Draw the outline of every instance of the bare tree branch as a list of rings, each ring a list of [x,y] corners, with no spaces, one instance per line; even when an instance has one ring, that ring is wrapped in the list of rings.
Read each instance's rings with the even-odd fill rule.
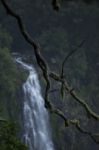
[[[61,71],[61,75],[60,75],[62,79],[64,76],[64,68],[66,63],[71,56],[78,50],[80,49],[78,48],[81,48],[85,42],[85,40],[83,40],[78,46],[69,53],[68,53],[62,63],[62,65],[61,69],[62,67]]]
[[[70,125],[74,125],[80,133],[82,133],[88,135],[95,143],[99,144],[99,140],[96,139],[99,138],[99,134],[91,133],[91,132],[84,129],[80,126],[80,121],[76,119],[72,120],[67,119],[62,111],[58,109],[53,109],[51,112],[59,116],[63,119],[65,123],[65,127],[69,127]]]
[[[58,75],[54,73],[50,73],[49,76],[55,80],[63,84],[64,84],[65,88],[68,93],[70,93],[71,96],[84,107],[86,111],[90,116],[99,121],[99,115],[96,114],[88,105],[85,101],[80,98],[79,97],[73,89],[74,88],[70,88],[65,80],[63,79]]]
[[[75,126],[79,131],[80,132],[89,136],[95,143],[99,144],[99,140],[96,139],[99,138],[99,134],[91,133],[91,132],[86,130],[80,126],[80,124],[79,120],[70,120],[70,123],[74,125],[75,125]]]

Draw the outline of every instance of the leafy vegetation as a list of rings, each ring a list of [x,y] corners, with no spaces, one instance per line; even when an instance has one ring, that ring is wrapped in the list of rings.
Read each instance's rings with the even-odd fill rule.
[[[27,149],[25,145],[19,140],[18,136],[18,132],[19,132],[16,127],[16,124],[12,123],[12,121],[7,121],[7,120],[11,120],[15,117],[17,113],[19,113],[18,103],[16,95],[17,91],[21,84],[23,79],[24,79],[23,74],[23,73],[20,74],[16,66],[13,62],[9,48],[10,48],[10,43],[12,38],[9,35],[5,30],[0,27],[0,118],[2,118],[0,122],[0,149],[3,150],[25,150]],[[13,122],[16,121],[16,122],[18,121],[14,119]],[[2,120],[6,120],[6,121],[2,121]],[[22,77],[19,76],[22,75]],[[17,117],[16,118],[17,120]]]
[[[11,122],[0,122],[0,149],[5,150],[27,150],[27,147],[23,144],[22,143],[18,138],[17,136],[18,130],[16,126],[17,125]]]

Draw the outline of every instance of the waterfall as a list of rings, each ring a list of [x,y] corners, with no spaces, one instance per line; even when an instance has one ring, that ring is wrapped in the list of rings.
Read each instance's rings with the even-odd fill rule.
[[[18,63],[25,69],[29,71],[29,75],[26,81],[23,85],[24,97],[23,114],[24,133],[23,136],[25,143],[28,145],[29,149],[30,150],[54,150],[50,132],[49,119],[48,113],[45,107],[44,106],[44,100],[42,97],[41,90],[37,73],[36,72],[36,71],[32,65],[29,65],[23,62],[22,61],[20,58],[17,58],[16,61]]]

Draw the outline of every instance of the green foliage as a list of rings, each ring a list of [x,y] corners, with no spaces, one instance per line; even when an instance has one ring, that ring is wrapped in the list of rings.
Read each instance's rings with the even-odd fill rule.
[[[10,52],[8,49],[9,48],[0,48],[0,102],[1,110],[2,108],[1,114],[7,117],[8,115],[8,111],[7,109],[9,103],[10,105],[12,98],[14,101],[15,97],[13,96],[15,96],[17,85],[17,78],[16,78],[18,73],[17,72],[16,66],[14,65],[11,57]]]
[[[3,150],[25,150],[27,149],[25,145],[23,144],[22,143],[17,136],[18,132],[19,132],[17,129],[15,124],[10,122],[4,121],[7,119],[14,119],[15,117],[15,121],[18,122],[17,119],[17,115],[19,112],[19,108],[17,107],[21,104],[18,104],[17,98],[16,93],[17,95],[17,90],[19,89],[22,82],[26,77],[22,71],[19,73],[17,66],[14,63],[9,49],[11,42],[12,39],[6,31],[7,30],[2,29],[0,25],[0,149]]]
[[[16,74],[17,74],[15,65],[14,65],[11,57],[10,50],[8,49],[10,46],[12,39],[10,35],[8,34],[6,30],[1,27],[1,24],[0,26],[0,98],[5,97],[6,93],[8,95],[12,93],[14,93],[16,86],[15,84],[16,80]]]
[[[16,95],[17,90],[20,88],[22,81],[24,81],[26,78],[26,73],[22,71],[19,72],[19,68],[17,68],[13,61],[10,51],[7,46],[9,45],[5,44],[5,47],[0,47],[0,103],[1,113],[0,111],[1,116],[8,117],[9,117],[9,112],[12,112],[13,117],[18,110],[18,104],[17,100]],[[2,42],[3,38],[7,44],[7,39],[6,39],[7,37],[5,37],[6,33],[8,35],[8,34],[2,30],[2,32],[1,31],[0,29],[0,33],[2,33],[0,36],[0,42]],[[9,39],[9,35],[8,37],[8,44],[9,43],[10,43]],[[1,44],[0,46],[2,46]]]
[[[19,114],[19,107],[20,107],[18,103],[17,95],[17,91],[18,91],[21,85],[22,81],[26,79],[26,73],[22,73],[24,72],[22,71],[19,72],[19,67],[18,69],[14,62],[11,55],[10,51],[8,47],[10,47],[11,39],[10,35],[7,33],[5,29],[1,28],[1,25],[0,27],[0,116],[6,118],[12,117],[13,115],[13,118],[16,118],[15,115],[16,117],[18,112]],[[3,42],[4,40],[5,44]]]
[[[10,118],[9,113],[11,112],[15,113],[12,115],[15,115],[16,106],[17,104],[15,95],[16,93],[16,91],[19,85],[19,74],[15,64],[13,62],[9,49],[5,47],[6,48],[0,48],[0,110],[1,108],[0,114],[1,118]],[[13,123],[6,122],[2,122],[1,120],[0,125],[0,149],[5,150],[26,150],[26,146],[19,141],[21,140],[18,140],[17,135],[18,131]],[[17,108],[18,110],[18,107]]]
[[[2,92],[4,91],[5,93],[5,91],[9,93],[11,92],[15,92],[14,91],[16,87],[15,83],[16,81],[16,73],[17,75],[16,67],[13,63],[10,53],[8,49],[9,48],[0,48],[0,88]]]
[[[11,122],[0,122],[0,149],[3,150],[27,150],[27,147],[21,142],[20,141],[17,137],[17,134],[18,130],[16,126],[17,125]]]

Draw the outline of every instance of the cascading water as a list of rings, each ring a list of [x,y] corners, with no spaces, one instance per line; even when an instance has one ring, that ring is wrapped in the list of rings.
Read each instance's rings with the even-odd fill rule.
[[[21,66],[25,69],[29,71],[29,75],[26,81],[23,85],[24,95],[24,104],[23,113],[24,119],[23,117],[24,125],[24,134],[23,136],[26,144],[28,145],[29,149],[30,150],[54,150],[53,145],[51,138],[50,131],[48,113],[44,106],[44,101],[42,97],[41,92],[39,81],[37,74],[33,66],[31,66],[23,62],[22,61],[19,57],[17,60],[16,58],[16,62],[21,64]]]

